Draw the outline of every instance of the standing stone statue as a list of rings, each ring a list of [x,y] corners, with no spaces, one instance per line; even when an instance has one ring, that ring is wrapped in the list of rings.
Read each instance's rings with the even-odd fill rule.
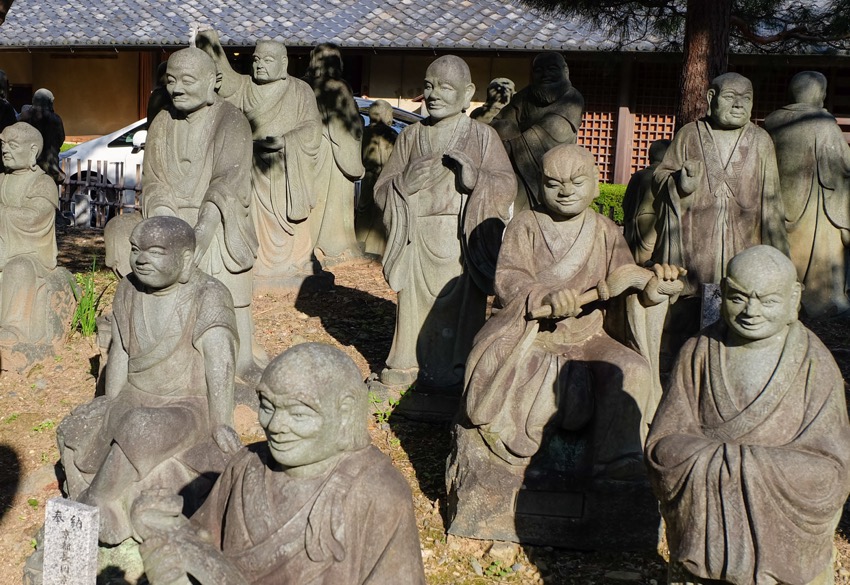
[[[0,69],[0,133],[7,127],[17,122],[17,113],[9,101],[10,86],[7,74],[4,70]],[[3,172],[3,165],[0,161],[0,172]]]
[[[377,100],[369,108],[370,124],[365,128],[362,143],[362,161],[365,171],[361,184],[355,219],[355,226],[357,239],[366,254],[383,256],[385,250],[387,234],[381,211],[376,205],[374,197],[374,187],[393,150],[398,135],[393,126],[393,111],[391,105],[383,100]]]
[[[488,85],[485,104],[475,109],[470,113],[470,117],[483,123],[489,124],[510,101],[515,92],[515,85],[513,81],[507,78],[494,78]]]
[[[403,129],[375,187],[375,200],[382,209],[389,234],[386,252],[383,258],[384,273],[391,288],[398,292],[397,319],[393,343],[380,381],[388,385],[408,385],[418,380],[418,388],[456,388],[459,392],[463,379],[464,366],[473,338],[485,321],[486,295],[491,289],[501,236],[515,191],[515,181],[505,151],[493,129],[462,114],[475,91],[467,64],[457,56],[441,56],[427,68],[424,86],[429,118]]]
[[[47,175],[54,179],[57,184],[64,180],[64,174],[60,169],[58,156],[65,139],[65,132],[62,120],[54,110],[54,98],[53,93],[45,88],[40,88],[34,94],[32,100],[32,106],[21,112],[19,122],[26,122],[38,129],[42,136],[44,144],[38,160],[39,165]]]
[[[230,66],[215,30],[205,30],[198,33],[195,43],[213,58],[222,77],[219,95],[239,108],[249,120],[253,133],[253,161],[251,180],[253,195],[253,214],[259,245],[254,272],[254,292],[273,290],[298,290],[306,278],[314,274],[313,259],[313,243],[309,218],[317,202],[318,185],[316,177],[321,161],[322,125],[314,94],[309,85],[287,74],[288,59],[285,45],[274,41],[259,41],[253,55],[253,76],[239,75]]]
[[[197,240],[194,260],[201,270],[221,281],[232,294],[239,334],[236,374],[246,382],[257,382],[262,371],[253,358],[256,351],[260,363],[265,360],[260,349],[255,348],[253,338],[254,325],[251,313],[252,291],[252,268],[257,250],[257,238],[251,216],[252,202],[249,174],[251,151],[250,127],[241,112],[215,95],[216,71],[214,63],[203,51],[191,48],[178,51],[169,58],[167,72],[167,87],[175,108],[160,112],[150,125],[144,162],[144,190],[141,202],[143,218],[170,215],[180,217],[194,227]]]
[[[59,203],[57,186],[36,163],[42,147],[42,137],[38,130],[26,123],[16,123],[4,129],[0,136],[4,173],[0,175],[0,348],[4,369],[26,365],[53,353],[54,346],[63,342],[76,304],[70,286],[71,276],[64,268],[57,267],[57,246],[55,232],[55,218]],[[11,352],[19,352],[22,359],[9,360]]]
[[[517,92],[491,123],[503,141],[517,176],[517,190],[514,213],[524,209],[532,208],[538,204],[541,190],[542,158],[547,151],[560,144],[575,144],[584,111],[584,98],[570,83],[568,66],[560,53],[549,52],[538,55],[533,62],[531,86]]]
[[[482,327],[467,363],[465,400],[459,424],[455,428],[456,445],[447,472],[452,533],[476,538],[519,540],[575,547],[581,528],[576,525],[570,541],[564,534],[546,534],[540,525],[533,525],[526,534],[521,533],[523,509],[513,507],[515,491],[522,487],[530,498],[547,484],[563,486],[565,476],[592,490],[588,480],[632,480],[646,477],[641,449],[661,393],[657,372],[657,348],[668,297],[681,291],[680,268],[657,265],[652,271],[635,265],[621,232],[614,223],[588,207],[598,195],[598,170],[590,153],[578,145],[561,145],[548,152],[543,159],[544,188],[542,209],[520,211],[506,229],[495,278],[495,290],[501,309]],[[641,299],[630,298],[631,338],[647,342],[632,349],[610,336],[604,327],[607,308],[615,306],[616,297],[630,290],[641,293]],[[588,496],[588,514],[606,513],[606,506]],[[654,332],[643,305],[652,306],[656,314]],[[649,532],[654,536],[658,524],[650,515]],[[545,499],[541,506],[552,508],[557,500]]]
[[[752,83],[738,73],[728,73],[715,78],[707,91],[708,113],[704,119],[687,124],[676,134],[661,163],[653,173],[659,217],[653,261],[687,266],[688,274],[684,296],[691,298],[674,306],[671,318],[683,341],[699,329],[699,308],[700,283],[720,284],[729,260],[738,252],[756,244],[770,244],[786,254],[788,250],[783,207],[774,147],[769,135],[750,121],[753,102]]]
[[[364,169],[361,159],[361,141],[363,133],[363,123],[350,87],[342,78],[342,59],[338,46],[324,42],[311,51],[310,63],[305,79],[313,89],[323,124],[323,134],[320,164],[315,171],[317,178],[317,205],[310,219],[316,255],[325,267],[363,257],[357,242],[354,226],[354,182],[363,177]]]
[[[78,501],[100,508],[100,542],[118,544],[134,535],[129,516],[132,504],[144,488],[164,488],[171,494],[185,494],[185,510],[195,510],[211,486],[208,475],[222,472],[226,457],[241,446],[233,426],[234,369],[238,342],[236,320],[230,293],[222,283],[195,268],[195,231],[183,220],[173,217],[155,217],[142,221],[131,234],[131,274],[120,282],[113,304],[112,337],[106,369],[105,395],[75,409],[56,429],[68,496]]]
[[[797,268],[798,278],[803,285],[802,304],[807,315],[814,318],[835,316],[850,310],[848,295],[848,246],[850,242],[850,149],[834,117],[823,108],[827,84],[826,76],[816,71],[807,71],[794,75],[789,90],[792,103],[770,114],[765,120],[765,128],[773,139],[776,149],[791,259]]]
[[[647,464],[666,524],[671,562],[669,584],[779,584],[824,585],[833,583],[833,536],[850,489],[850,431],[842,376],[832,356],[816,336],[796,320],[802,292],[793,263],[779,251],[769,246],[755,246],[740,253],[730,261],[722,286],[722,320],[687,341],[680,354],[652,426],[646,446]]]
[[[649,152],[650,165],[634,174],[628,183],[622,203],[625,218],[624,227],[624,234],[637,264],[643,265],[650,261],[656,240],[656,223],[657,215],[654,207],[655,199],[653,191],[653,173],[661,162],[670,144],[670,140],[656,140],[650,145]]]
[[[259,419],[269,441],[244,447],[231,461],[200,510],[188,520],[180,514],[180,498],[151,494],[140,499],[133,510],[134,524],[144,541],[141,548],[147,577],[152,585],[171,583],[187,574],[203,585],[284,583],[322,585],[425,584],[418,534],[409,486],[385,455],[371,445],[365,422],[368,415],[367,390],[357,367],[344,353],[330,346],[313,343],[294,346],[273,360],[264,373],[259,389]]]

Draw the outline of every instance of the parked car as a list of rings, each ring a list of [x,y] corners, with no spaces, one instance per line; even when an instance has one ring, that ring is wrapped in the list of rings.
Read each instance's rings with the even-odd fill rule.
[[[115,189],[77,184],[86,181],[91,185],[116,185],[123,180],[123,190],[120,205],[127,207],[134,206],[138,175],[141,179],[141,173],[136,171],[142,165],[147,134],[147,120],[143,119],[102,137],[81,143],[60,154],[60,163],[70,178],[73,188],[70,214],[74,225],[101,225],[101,221],[108,219],[108,212],[118,204],[118,195]],[[405,127],[422,119],[420,115],[393,107],[393,127],[398,133]],[[374,100],[356,97],[355,101],[366,126],[369,122],[368,110]],[[112,205],[103,205],[105,201]]]

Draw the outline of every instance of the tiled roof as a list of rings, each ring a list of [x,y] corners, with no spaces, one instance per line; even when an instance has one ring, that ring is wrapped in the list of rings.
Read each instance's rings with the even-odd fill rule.
[[[439,2],[420,0],[308,0],[302,1],[242,0],[226,2],[222,0],[16,0],[0,30],[0,48],[25,47],[29,48],[111,46],[163,47],[187,44],[191,26],[214,26],[225,45],[252,45],[259,39],[274,39],[292,46],[312,46],[321,42],[333,42],[345,47],[418,49],[561,50],[612,50],[619,46],[616,38],[566,17],[545,14],[525,6],[517,0],[502,2],[498,0],[451,0]],[[632,50],[654,50],[654,42],[642,40],[627,46]]]

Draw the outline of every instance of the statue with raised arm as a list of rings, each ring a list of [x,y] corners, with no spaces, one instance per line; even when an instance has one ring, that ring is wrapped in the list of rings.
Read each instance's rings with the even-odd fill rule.
[[[649,166],[634,173],[627,186],[622,205],[624,213],[624,235],[637,264],[644,265],[650,261],[657,236],[656,227],[655,195],[653,191],[653,173],[662,160],[670,144],[670,140],[656,140],[649,146]]]
[[[238,438],[233,430],[234,373],[238,342],[236,321],[231,295],[223,284],[195,267],[195,230],[177,217],[155,217],[142,221],[130,235],[132,273],[120,282],[113,303],[112,338],[106,370],[105,395],[75,409],[56,429],[66,481],[65,491],[72,499],[99,507],[101,523],[99,538],[102,543],[117,544],[135,535],[128,516],[134,500],[145,488],[165,488],[172,494],[184,493],[186,512],[196,509],[211,486],[210,476],[223,472],[226,456],[240,448]]]
[[[562,55],[553,51],[537,55],[533,62],[531,85],[516,93],[491,123],[503,141],[516,173],[517,189],[514,212],[535,207],[540,202],[542,158],[547,151],[560,144],[575,144],[584,111],[584,97],[569,81],[569,69]]]
[[[646,446],[646,461],[665,522],[671,562],[668,583],[677,585],[770,584],[829,585],[834,582],[833,537],[850,489],[850,430],[842,375],[828,349],[796,319],[802,294],[793,263],[775,248],[761,245],[748,248],[731,259],[722,282],[721,320],[687,341],[680,353],[651,428]]]
[[[257,251],[257,239],[251,213],[256,202],[252,200],[250,181],[251,134],[248,122],[239,110],[215,96],[216,72],[215,63],[202,51],[191,47],[175,52],[168,60],[166,86],[174,106],[159,113],[149,127],[144,164],[144,190],[141,201],[142,214],[145,218],[163,215],[180,217],[194,227],[196,236],[195,261],[201,270],[221,281],[231,293],[235,307],[239,338],[236,375],[247,383],[256,382],[262,371],[261,366],[266,360],[262,350],[253,343],[254,326],[251,312],[252,294],[252,271]]]
[[[463,115],[475,90],[467,64],[457,56],[443,56],[428,65],[424,86],[429,118],[403,129],[375,187],[375,200],[383,212],[389,235],[383,261],[384,273],[392,289],[398,292],[398,309],[394,340],[380,381],[388,385],[409,385],[416,381],[418,391],[427,388],[454,389],[459,395],[465,363],[475,335],[485,321],[487,293],[491,290],[502,232],[509,217],[509,206],[515,194],[515,181],[504,149],[494,129]]]
[[[374,192],[375,185],[392,152],[398,135],[393,126],[393,110],[391,105],[383,100],[376,100],[369,108],[370,124],[365,128],[362,143],[362,160],[365,171],[360,187],[360,191],[355,218],[355,228],[358,241],[366,254],[383,256],[386,247],[387,231],[384,225],[381,211],[375,203]]]
[[[202,507],[189,519],[180,514],[180,498],[169,494],[150,493],[139,499],[133,510],[133,523],[144,542],[140,549],[150,585],[163,585],[185,580],[188,574],[200,585],[310,584],[315,585],[425,585],[418,533],[409,486],[387,457],[371,445],[366,426],[368,414],[367,389],[354,362],[340,350],[324,344],[306,343],[290,348],[270,363],[259,386],[259,419],[268,440],[245,447],[233,457]]]
[[[495,78],[488,84],[485,104],[471,111],[470,117],[483,123],[489,124],[510,101],[515,92],[515,85],[513,81],[507,78]]]
[[[765,127],[775,144],[791,259],[797,268],[798,279],[804,285],[801,304],[809,317],[833,317],[850,311],[850,299],[847,294],[848,284],[848,247],[850,243],[850,147],[834,117],[823,107],[827,86],[826,76],[818,72],[806,71],[793,76],[789,89],[792,103],[766,116]]]
[[[252,211],[259,244],[254,271],[254,290],[298,290],[306,278],[314,274],[313,257],[314,242],[311,233],[311,213],[318,201],[317,172],[321,164],[322,121],[313,91],[307,83],[288,75],[288,57],[285,45],[275,41],[258,41],[253,55],[252,76],[237,74],[229,64],[216,32],[211,29],[198,32],[195,43],[213,58],[221,76],[219,95],[242,111],[250,122],[253,140],[253,163],[251,167]]]

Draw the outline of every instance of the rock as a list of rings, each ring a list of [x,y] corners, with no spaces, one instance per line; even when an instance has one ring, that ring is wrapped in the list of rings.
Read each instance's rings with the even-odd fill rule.
[[[476,575],[481,576],[483,576],[483,569],[481,565],[477,559],[473,559],[469,562],[472,568]]]
[[[632,582],[637,582],[641,581],[642,577],[640,573],[628,571],[610,571],[604,574],[606,579],[617,581]]]
[[[498,561],[504,566],[510,566],[515,562],[518,551],[518,547],[515,543],[501,542],[494,542],[488,551],[488,554],[493,560]]]

